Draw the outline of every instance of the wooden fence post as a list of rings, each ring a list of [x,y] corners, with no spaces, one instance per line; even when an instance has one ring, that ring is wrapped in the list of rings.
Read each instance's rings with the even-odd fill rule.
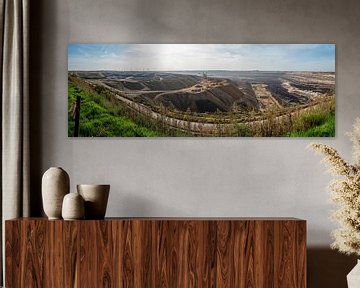
[[[76,103],[74,109],[74,118],[75,124],[73,137],[78,137],[79,133],[80,110],[81,97],[79,96],[77,96],[76,99]]]

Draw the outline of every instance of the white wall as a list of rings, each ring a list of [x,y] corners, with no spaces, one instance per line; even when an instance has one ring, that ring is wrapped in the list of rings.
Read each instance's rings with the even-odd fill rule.
[[[330,242],[329,232],[335,226],[329,219],[329,213],[334,208],[330,203],[326,187],[330,177],[319,163],[320,158],[304,148],[312,141],[320,141],[337,147],[347,159],[351,158],[351,145],[344,133],[349,132],[355,118],[360,115],[360,39],[358,29],[360,22],[360,4],[356,1],[323,0],[319,1],[277,0],[273,1],[233,0],[179,0],[175,1],[163,0],[70,0],[42,1],[38,5],[32,37],[35,41],[33,54],[39,57],[33,61],[32,76],[33,83],[32,96],[39,104],[32,113],[34,129],[33,159],[39,162],[37,178],[50,166],[62,166],[70,173],[72,190],[80,183],[111,183],[111,193],[107,216],[292,216],[308,220],[308,246],[327,246]],[[73,139],[67,137],[67,42],[82,43],[318,43],[337,43],[337,136],[332,139],[301,139],[271,138],[248,139],[244,138],[200,139],[191,138],[155,139]]]

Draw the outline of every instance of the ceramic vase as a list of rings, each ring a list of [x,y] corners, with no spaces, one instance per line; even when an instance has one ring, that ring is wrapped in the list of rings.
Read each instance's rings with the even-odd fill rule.
[[[85,202],[85,219],[103,219],[105,216],[108,199],[110,189],[110,185],[92,185],[80,184],[82,185],[77,185],[77,189],[78,193],[82,196]]]
[[[49,219],[61,219],[62,205],[63,199],[65,195],[69,193],[69,185],[70,183],[69,176],[66,171],[59,167],[51,167],[43,174],[42,181],[42,192],[43,208],[45,212]]]
[[[84,201],[82,197],[79,193],[75,192],[76,193],[70,193],[64,196],[62,207],[62,216],[64,220],[77,220],[84,219],[85,214],[84,207]]]
[[[360,286],[360,259],[359,261],[358,259],[357,264],[350,272],[347,276],[347,278],[348,288],[359,288]]]

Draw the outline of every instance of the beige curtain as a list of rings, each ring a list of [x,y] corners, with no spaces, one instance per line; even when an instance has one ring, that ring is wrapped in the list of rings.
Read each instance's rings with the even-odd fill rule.
[[[29,20],[29,0],[0,0],[0,33],[0,59],[1,67],[0,71],[1,95],[1,162],[1,175],[0,173],[2,210],[1,216],[2,230],[2,267],[1,271],[4,271],[5,256],[4,253],[4,220],[24,216],[29,216],[29,124],[28,66]]]

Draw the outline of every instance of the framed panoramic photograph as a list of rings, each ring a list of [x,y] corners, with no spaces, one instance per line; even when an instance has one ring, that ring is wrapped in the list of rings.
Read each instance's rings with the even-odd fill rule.
[[[335,137],[335,44],[68,44],[68,137]]]

